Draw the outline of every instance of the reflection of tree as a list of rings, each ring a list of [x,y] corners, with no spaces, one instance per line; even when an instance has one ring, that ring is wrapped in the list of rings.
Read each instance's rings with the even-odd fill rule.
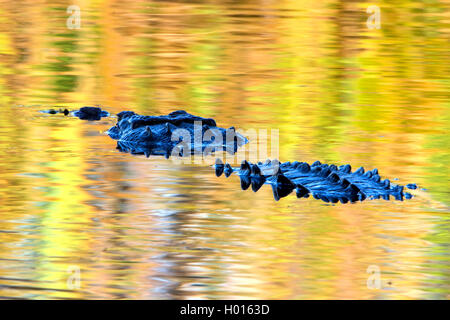
[[[159,167],[164,167],[163,175],[152,170],[148,165],[139,164],[141,157],[129,156],[131,161],[113,163],[105,168],[104,177],[114,188],[106,192],[112,199],[116,199],[112,209],[114,213],[107,223],[112,234],[102,245],[107,248],[101,255],[105,258],[110,257],[110,261],[97,264],[100,270],[111,270],[97,283],[90,283],[91,287],[101,286],[103,290],[96,289],[101,294],[114,294],[114,288],[122,287],[119,283],[124,283],[123,291],[128,292],[128,297],[134,297],[135,286],[126,287],[126,282],[140,283],[135,270],[141,270],[146,280],[141,285],[146,292],[139,293],[154,298],[184,298],[197,294],[201,296],[216,294],[218,278],[224,277],[223,270],[219,267],[224,258],[220,250],[222,239],[217,237],[226,231],[228,225],[219,217],[215,218],[204,217],[199,207],[205,206],[205,212],[211,207],[205,203],[220,201],[215,192],[207,192],[207,199],[201,189],[205,189],[203,178],[195,177],[195,168],[171,169],[169,160],[154,158]],[[200,292],[195,286],[200,282],[204,286]],[[157,186],[152,186],[155,179],[161,180]],[[142,157],[145,164],[149,160]],[[127,265],[132,267],[126,270],[124,269]],[[124,268],[116,269],[123,264]]]
[[[421,266],[426,272],[432,275],[427,277],[422,283],[422,286],[426,287],[432,299],[448,299],[448,289],[444,284],[450,283],[450,271],[448,267],[448,261],[444,258],[448,256],[449,246],[450,240],[450,236],[448,232],[450,224],[447,213],[441,213],[440,223],[424,238],[428,241],[430,241],[434,244],[430,251],[429,256],[442,257],[441,259],[433,259],[433,261],[428,260],[423,262]]]
[[[423,146],[429,150],[429,164],[425,169],[426,174],[425,179],[427,185],[430,193],[435,195],[436,199],[447,204],[450,204],[450,189],[448,181],[448,177],[450,176],[450,151],[446,147],[450,145],[450,137],[448,133],[450,132],[450,104],[447,104],[446,110],[443,111],[443,115],[434,120],[441,125],[438,133],[428,135],[428,142]]]

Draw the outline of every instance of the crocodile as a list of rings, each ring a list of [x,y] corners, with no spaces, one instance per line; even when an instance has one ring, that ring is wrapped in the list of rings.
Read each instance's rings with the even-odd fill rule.
[[[226,129],[218,127],[214,119],[201,117],[190,114],[183,110],[178,110],[167,115],[155,116],[146,116],[137,114],[131,111],[123,111],[117,114],[117,123],[107,131],[108,135],[117,141],[117,149],[124,152],[128,152],[134,154],[144,154],[148,157],[151,155],[163,155],[167,158],[171,156],[185,156],[193,154],[208,154],[219,151],[225,150],[233,155],[237,149],[248,142],[246,138],[236,131],[234,127]]]
[[[59,108],[58,110],[53,109],[43,110],[40,112],[54,115],[60,113],[58,114],[63,114],[66,116],[70,115],[70,114],[79,118],[83,120],[87,120],[92,121],[101,120],[102,117],[108,117],[110,114],[106,111],[102,110],[100,107],[96,107],[87,106],[83,107],[82,107],[78,110],[71,112],[66,108],[62,109],[63,108]]]
[[[93,107],[85,106],[76,111],[73,112],[73,115],[83,120],[88,120],[92,121],[101,120],[102,117],[109,117],[109,112],[105,111],[98,107]]]
[[[251,186],[254,192],[258,191],[264,184],[271,184],[275,201],[277,201],[288,195],[295,190],[297,198],[306,198],[312,195],[315,199],[319,199],[325,202],[335,203],[339,202],[344,203],[362,201],[369,199],[381,199],[389,200],[391,196],[396,200],[411,199],[412,195],[408,192],[404,192],[404,186],[393,184],[388,179],[382,180],[377,169],[366,171],[362,166],[353,172],[349,164],[338,166],[331,164],[322,164],[319,160],[311,164],[304,162],[287,162],[281,163],[277,160],[254,163],[244,160],[239,168],[233,168],[229,163],[224,164],[221,159],[217,159],[214,166],[217,177],[223,174],[228,178],[233,172],[240,177],[242,190],[246,190]],[[407,189],[417,189],[416,184],[408,184]]]
[[[391,183],[389,179],[382,180],[377,169],[366,171],[362,166],[353,172],[349,164],[338,166],[331,164],[322,164],[319,160],[311,164],[297,161],[281,163],[277,160],[254,163],[244,160],[239,168],[233,167],[218,158],[214,166],[217,177],[223,174],[227,177],[234,173],[240,177],[242,190],[247,190],[250,186],[255,193],[265,184],[271,185],[276,202],[294,191],[298,198],[305,198],[311,195],[316,199],[332,203],[351,203],[368,199],[383,199],[388,200],[392,197],[397,200],[411,199],[412,195],[404,190],[404,186]],[[243,136],[232,127],[226,129],[218,127],[214,119],[201,117],[190,114],[183,110],[178,110],[167,115],[155,116],[148,116],[140,115],[132,111],[123,111],[117,114],[117,123],[106,132],[113,139],[117,140],[117,147],[119,151],[146,155],[161,155],[167,158],[198,154],[207,155],[214,152],[225,150],[233,155],[239,147],[248,143],[248,139]],[[97,107],[83,107],[71,114],[85,120],[98,120],[110,114]],[[416,189],[418,185],[408,184],[405,188]],[[59,111],[68,116],[68,109]]]

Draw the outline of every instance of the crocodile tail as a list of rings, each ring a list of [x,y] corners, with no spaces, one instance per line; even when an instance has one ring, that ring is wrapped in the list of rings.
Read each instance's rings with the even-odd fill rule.
[[[233,172],[233,170],[231,166],[227,163],[226,163],[224,167],[224,171],[225,177],[229,177]]]
[[[250,178],[251,182],[251,186],[253,191],[256,192],[263,186],[266,180],[267,179],[263,176],[252,177]]]
[[[305,197],[305,198],[309,196],[309,190],[302,185],[300,184],[296,184],[296,194],[297,198],[300,198]]]
[[[225,167],[221,159],[217,158],[216,160],[215,167],[215,172],[217,177],[220,177],[224,171],[224,167]]]
[[[279,172],[273,177],[272,182],[272,186],[274,198],[277,201],[286,196],[290,194],[296,187],[297,186],[293,183],[285,176],[280,172]]]
[[[247,175],[240,175],[239,178],[240,176],[241,186],[242,190],[247,190],[251,184],[251,181],[249,176]]]

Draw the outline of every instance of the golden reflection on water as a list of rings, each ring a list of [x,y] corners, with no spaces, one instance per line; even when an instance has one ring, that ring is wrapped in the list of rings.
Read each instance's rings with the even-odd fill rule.
[[[0,297],[7,298],[221,298],[318,299],[322,298],[355,299],[448,298],[450,278],[448,247],[450,93],[449,1],[421,1],[379,2],[382,14],[380,30],[366,29],[366,2],[255,1],[196,3],[161,1],[77,1],[82,11],[81,30],[66,29],[67,7],[73,2],[0,1],[0,211]],[[108,119],[95,123],[37,113],[42,109],[58,106],[72,107],[99,104],[112,113],[127,109],[148,114],[163,114],[180,108],[201,116],[214,117],[220,126],[247,129],[279,129],[281,160],[320,161],[379,169],[384,177],[398,178],[401,184],[413,182],[428,190],[419,190],[410,202],[369,201],[350,205],[330,205],[311,199],[298,200],[292,195],[276,203],[268,186],[255,193],[240,190],[239,178],[215,178],[212,169],[204,165],[175,164],[162,158],[134,156],[116,151],[114,142],[103,133],[115,120]],[[367,289],[368,266],[381,268],[382,289]],[[75,266],[81,269],[81,289],[67,287],[68,268]]]

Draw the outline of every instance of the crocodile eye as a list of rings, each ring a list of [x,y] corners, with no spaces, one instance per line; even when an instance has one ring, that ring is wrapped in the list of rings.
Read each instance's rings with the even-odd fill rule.
[[[139,124],[138,121],[130,121],[131,127],[133,130],[137,128],[138,126],[139,128]]]

